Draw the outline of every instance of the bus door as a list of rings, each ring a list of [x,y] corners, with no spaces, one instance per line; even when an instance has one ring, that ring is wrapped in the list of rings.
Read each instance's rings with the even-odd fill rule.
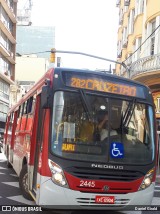
[[[10,158],[10,162],[13,163],[13,153],[15,141],[15,134],[17,122],[17,117],[18,111],[16,111],[14,112],[13,121],[12,133],[11,140],[11,149]]]
[[[31,151],[30,154],[30,175],[32,175],[29,180],[29,188],[32,193],[36,196],[37,184],[37,176],[39,163],[41,160],[40,155],[41,157],[41,148],[43,137],[43,133],[44,127],[43,129],[44,123],[44,115],[45,115],[44,111],[41,107],[40,103],[41,97],[41,95],[38,95],[37,98],[35,112],[35,118],[32,133]]]

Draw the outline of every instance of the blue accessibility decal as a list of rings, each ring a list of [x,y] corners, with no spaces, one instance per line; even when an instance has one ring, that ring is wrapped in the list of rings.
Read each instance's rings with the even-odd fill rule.
[[[110,150],[110,154],[112,158],[124,158],[124,147],[122,143],[116,142],[112,142],[111,145]]]

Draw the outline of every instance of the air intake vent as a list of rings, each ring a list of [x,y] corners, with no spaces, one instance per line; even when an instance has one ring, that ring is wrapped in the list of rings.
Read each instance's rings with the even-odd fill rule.
[[[94,169],[83,167],[70,167],[72,168],[67,168],[66,171],[72,175],[78,178],[83,179],[100,180],[117,181],[125,181],[125,182],[129,181],[133,181],[143,176],[145,176],[141,173],[136,171],[126,170],[122,170],[104,169]]]

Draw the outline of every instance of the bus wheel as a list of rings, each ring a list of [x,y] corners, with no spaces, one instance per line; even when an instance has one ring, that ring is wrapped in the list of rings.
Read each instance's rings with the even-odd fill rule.
[[[12,168],[12,166],[8,159],[7,160],[7,166],[8,168]]]
[[[27,165],[24,165],[20,173],[19,180],[19,185],[21,189],[23,197],[29,200],[32,200],[33,202],[33,199],[29,193],[28,188],[28,176]]]

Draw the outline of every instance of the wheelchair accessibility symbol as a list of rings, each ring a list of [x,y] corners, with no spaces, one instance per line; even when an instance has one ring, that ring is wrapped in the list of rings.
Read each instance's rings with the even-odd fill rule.
[[[111,142],[110,154],[112,158],[123,158],[124,156],[124,147],[122,143],[114,142],[112,144]]]

